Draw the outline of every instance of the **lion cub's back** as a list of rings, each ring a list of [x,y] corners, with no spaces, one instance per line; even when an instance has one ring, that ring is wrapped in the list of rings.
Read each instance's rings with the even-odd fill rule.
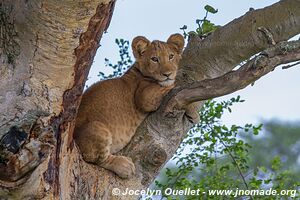
[[[140,116],[135,107],[134,100],[134,94],[137,86],[136,83],[126,81],[121,78],[112,79],[103,81],[96,83],[86,90],[86,91],[83,95],[81,103],[78,112],[76,123],[76,127],[81,127],[81,125],[90,121],[98,121],[103,122],[110,126],[112,128],[110,129],[117,128],[116,126],[129,126],[136,120],[134,119]]]

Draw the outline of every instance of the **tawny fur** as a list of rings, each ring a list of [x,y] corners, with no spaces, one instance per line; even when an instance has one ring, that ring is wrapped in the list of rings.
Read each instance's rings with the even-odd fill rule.
[[[132,43],[133,53],[136,61],[133,65],[122,77],[99,82],[91,86],[83,95],[76,122],[74,137],[85,161],[96,164],[114,172],[120,177],[125,178],[132,176],[135,172],[135,168],[131,159],[127,157],[113,155],[127,145],[134,134],[137,128],[147,115],[150,112],[157,110],[160,105],[162,98],[173,88],[179,62],[184,44],[184,38],[179,34],[175,34],[170,36],[167,42],[155,41],[151,42],[144,37],[140,36],[136,37]]]

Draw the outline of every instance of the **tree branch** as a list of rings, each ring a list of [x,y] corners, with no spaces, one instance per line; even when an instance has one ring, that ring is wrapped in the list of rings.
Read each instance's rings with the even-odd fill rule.
[[[202,39],[197,36],[191,37],[182,57],[181,67],[177,77],[177,85],[202,80],[209,78],[214,78],[222,75],[232,70],[232,69],[243,61],[271,46],[269,39],[262,30],[266,30],[272,35],[275,42],[286,41],[300,32],[300,0],[284,0],[262,9],[248,11],[246,14],[236,19],[220,28],[204,39]]]
[[[300,41],[293,41],[289,42],[282,42],[264,51],[259,55],[249,61],[237,70],[229,72],[224,75],[217,78],[202,80],[204,81],[198,81],[191,84],[186,84],[174,89],[173,94],[175,94],[169,101],[168,105],[165,109],[165,113],[169,113],[176,109],[182,109],[187,105],[191,103],[221,96],[232,93],[236,91],[244,88],[268,73],[274,70],[279,65],[288,63],[300,60]]]

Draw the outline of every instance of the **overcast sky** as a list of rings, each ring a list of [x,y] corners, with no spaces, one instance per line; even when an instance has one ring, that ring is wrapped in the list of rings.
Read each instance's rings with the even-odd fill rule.
[[[190,31],[196,28],[195,20],[201,18],[205,15],[204,6],[208,4],[218,9],[218,13],[214,15],[209,15],[209,19],[216,24],[220,25],[224,25],[236,18],[246,13],[250,7],[257,9],[270,5],[279,1],[275,0],[245,0],[241,1],[233,0],[144,0],[118,0],[115,9],[108,33],[104,35],[101,41],[101,47],[99,48],[89,75],[88,86],[99,80],[97,76],[99,71],[105,71],[104,64],[104,58],[108,58],[113,61],[118,60],[118,49],[114,42],[116,38],[123,38],[130,41],[137,35],[142,35],[151,40],[155,39],[166,40],[170,34],[178,32],[182,33],[180,29],[183,25],[187,25]],[[278,119],[286,121],[300,121],[300,107],[298,103],[300,102],[300,65],[287,70],[282,70],[279,68],[265,76],[261,80],[257,81],[253,87],[250,86],[243,90],[221,98],[222,99],[228,99],[233,96],[241,95],[241,97],[247,101],[239,105],[233,106],[233,113],[224,116],[223,119],[226,124],[233,124],[256,123],[262,120],[271,119]]]

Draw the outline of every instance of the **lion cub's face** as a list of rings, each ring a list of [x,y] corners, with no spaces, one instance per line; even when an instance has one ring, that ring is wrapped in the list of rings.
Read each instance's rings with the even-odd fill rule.
[[[139,36],[133,39],[132,46],[134,56],[138,64],[137,66],[143,75],[147,77],[151,78],[155,80],[162,86],[169,86],[173,84],[175,80],[176,75],[179,62],[184,44],[184,39],[182,35],[178,34],[175,34],[170,36],[167,42],[163,42],[155,40],[156,41],[151,42],[147,39],[145,37]]]

